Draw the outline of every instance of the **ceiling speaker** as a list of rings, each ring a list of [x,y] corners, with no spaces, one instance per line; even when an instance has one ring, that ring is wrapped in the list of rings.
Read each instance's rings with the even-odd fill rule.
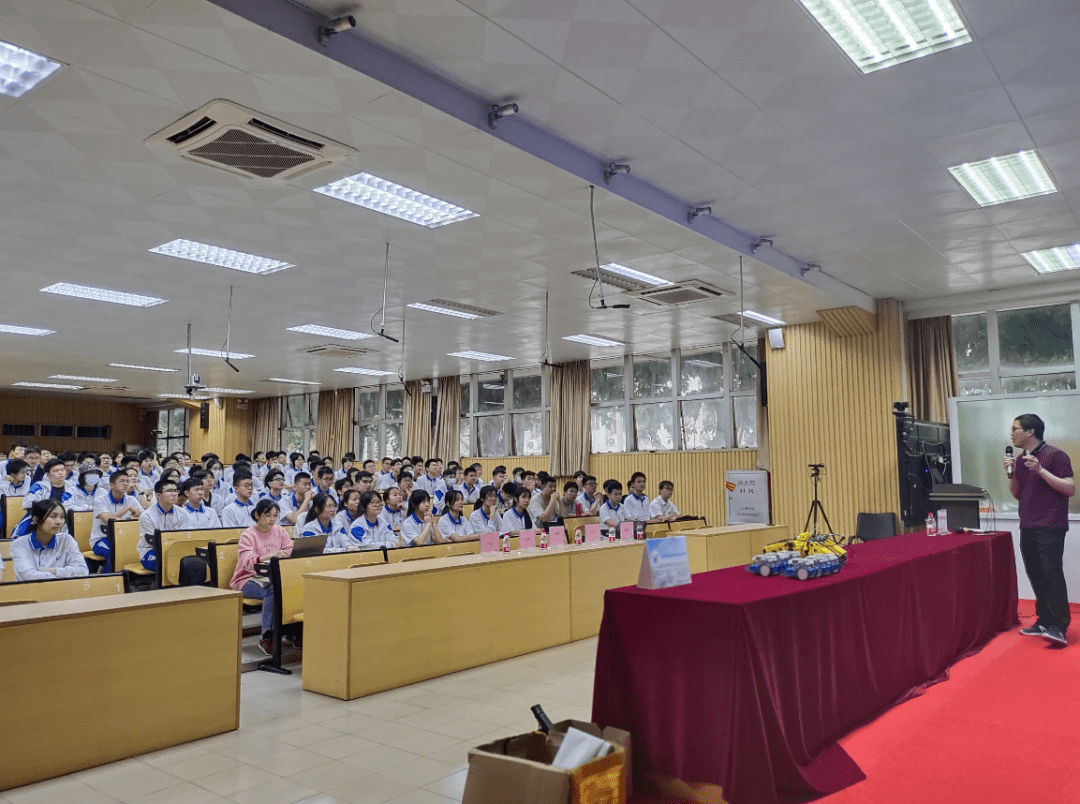
[[[781,328],[768,329],[768,338],[771,349],[782,349],[785,347],[783,331]]]

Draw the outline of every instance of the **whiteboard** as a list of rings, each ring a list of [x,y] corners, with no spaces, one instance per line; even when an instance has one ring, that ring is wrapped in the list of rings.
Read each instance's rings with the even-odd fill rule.
[[[1002,465],[1005,447],[1011,445],[1010,430],[1013,421],[1021,414],[1033,413],[1045,421],[1045,441],[1067,453],[1074,464],[1074,470],[1080,470],[1080,391],[1063,391],[988,397],[963,397],[949,399],[951,448],[953,463],[953,482],[970,484],[988,490],[997,512],[1017,515],[1017,502],[1009,492],[1007,479]],[[1080,518],[1080,495],[1074,495],[1069,502],[1070,516]]]
[[[726,499],[726,525],[746,523],[770,524],[769,492],[768,485],[768,472],[761,470],[728,470],[725,477]]]

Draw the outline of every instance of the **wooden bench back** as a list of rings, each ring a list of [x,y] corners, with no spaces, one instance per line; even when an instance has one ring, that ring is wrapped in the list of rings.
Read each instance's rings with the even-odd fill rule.
[[[10,539],[0,539],[0,558],[3,559],[5,567],[3,579],[0,579],[0,584],[8,584],[15,583],[15,577],[11,557],[11,545],[14,540]]]
[[[137,519],[121,520],[110,520],[108,525],[109,531],[110,556],[107,562],[106,572],[121,572],[125,566],[140,563],[137,547],[140,538],[139,531],[139,523]]]
[[[427,545],[416,547],[390,549],[386,551],[386,559],[388,563],[396,563],[403,561],[429,557],[443,557],[455,555],[479,554],[480,544],[478,540],[471,541],[443,544]]]
[[[677,531],[690,530],[700,528],[707,527],[707,521],[703,518],[697,518],[699,519],[694,519],[678,521],[669,522],[670,531]]]
[[[310,573],[352,568],[352,566],[385,563],[386,557],[382,550],[338,553],[283,559],[272,559],[271,564],[271,576],[274,583],[275,599],[275,616],[279,616],[278,625],[286,625],[303,620],[304,583],[303,576]]]
[[[24,512],[22,507],[23,501],[23,496],[11,496],[3,495],[3,534],[5,538],[9,538],[18,524],[24,516]]]
[[[647,524],[644,531],[646,538],[653,538],[665,536],[669,532],[671,523],[655,523],[651,524]]]
[[[77,512],[68,512],[68,525],[69,531],[78,544],[79,550],[83,552],[91,550],[91,537],[93,533],[94,516],[92,511],[81,511]]]
[[[124,590],[123,573],[111,573],[69,578],[60,578],[0,585],[0,604],[26,603],[65,600],[123,594]]]
[[[183,557],[195,555],[197,547],[205,547],[211,542],[226,542],[238,540],[245,528],[219,528],[176,531],[159,531],[156,535],[156,547],[158,555],[158,587],[178,586],[180,561]]]

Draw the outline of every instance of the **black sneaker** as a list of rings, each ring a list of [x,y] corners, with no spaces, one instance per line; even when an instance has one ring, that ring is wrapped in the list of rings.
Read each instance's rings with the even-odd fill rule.
[[[1026,636],[1043,636],[1045,632],[1044,627],[1038,624],[1032,624],[1034,625],[1019,629],[1019,634]]]
[[[1052,628],[1045,628],[1042,636],[1046,639],[1052,642],[1063,646],[1067,644],[1066,638],[1063,632],[1060,630]]]

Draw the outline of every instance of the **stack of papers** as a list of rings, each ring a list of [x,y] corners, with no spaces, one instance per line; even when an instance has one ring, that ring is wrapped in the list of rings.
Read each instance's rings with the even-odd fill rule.
[[[598,737],[593,736],[570,726],[553,761],[551,766],[567,769],[572,769],[580,767],[596,759],[607,756],[613,748],[612,744]]]

